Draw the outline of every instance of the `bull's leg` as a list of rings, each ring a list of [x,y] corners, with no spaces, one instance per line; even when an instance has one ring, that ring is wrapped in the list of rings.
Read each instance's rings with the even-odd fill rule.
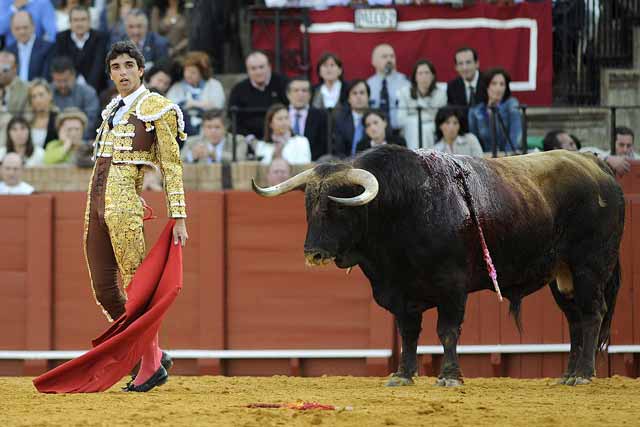
[[[586,267],[581,268],[577,268],[574,274],[576,303],[581,315],[581,321],[583,345],[582,351],[579,355],[576,363],[575,378],[571,385],[587,384],[591,382],[591,378],[595,375],[595,357],[600,329],[606,308],[602,287],[606,281],[597,271],[593,271],[590,267]]]
[[[462,291],[457,297],[446,301],[438,305],[438,311],[437,332],[444,349],[444,356],[440,374],[436,383],[436,385],[449,387],[462,385],[463,381],[457,354],[457,343],[461,331],[461,327],[464,317],[466,298],[466,293]]]
[[[555,300],[557,304],[563,312],[568,322],[570,335],[570,351],[567,369],[563,375],[557,382],[561,384],[567,384],[570,378],[575,378],[575,372],[578,356],[582,353],[583,341],[583,334],[580,313],[572,295],[571,296],[563,295],[558,289],[556,282],[554,281],[549,285]]]
[[[394,373],[385,386],[392,386],[413,385],[413,376],[417,374],[417,344],[419,335],[421,331],[422,316],[422,312],[418,311],[408,313],[403,313],[396,316],[396,324],[402,339],[402,347],[401,358],[398,371]]]

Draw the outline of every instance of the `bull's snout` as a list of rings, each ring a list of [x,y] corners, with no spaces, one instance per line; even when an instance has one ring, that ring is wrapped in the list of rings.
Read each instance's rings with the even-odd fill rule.
[[[335,256],[333,256],[327,251],[322,249],[314,248],[305,248],[305,252],[304,250],[306,264],[312,266],[316,266],[328,264],[334,260]]]

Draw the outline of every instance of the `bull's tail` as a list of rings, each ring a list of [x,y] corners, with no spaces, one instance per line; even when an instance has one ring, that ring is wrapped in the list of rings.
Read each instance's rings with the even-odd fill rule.
[[[602,322],[598,339],[598,348],[601,352],[608,347],[610,339],[610,333],[611,323],[614,312],[617,296],[621,283],[621,272],[619,259],[618,259],[612,274],[605,286],[604,293],[606,308],[606,312]]]
[[[521,298],[514,298],[510,300],[509,313],[513,318],[517,328],[518,332],[522,334],[523,327],[522,329],[521,308]]]

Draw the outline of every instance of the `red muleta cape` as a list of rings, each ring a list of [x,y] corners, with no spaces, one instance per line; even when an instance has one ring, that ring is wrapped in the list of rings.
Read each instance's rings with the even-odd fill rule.
[[[166,312],[182,288],[183,281],[182,268],[182,246],[172,244],[172,231],[175,220],[170,220],[158,240],[136,272],[127,290],[128,299],[125,308],[125,314],[118,318],[104,334],[92,341],[94,348],[81,356],[63,364],[33,380],[36,389],[43,393],[84,393],[105,391],[115,384],[132,370],[157,333]]]

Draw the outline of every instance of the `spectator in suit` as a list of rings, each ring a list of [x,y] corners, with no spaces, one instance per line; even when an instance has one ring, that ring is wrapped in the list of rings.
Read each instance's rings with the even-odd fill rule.
[[[371,92],[370,103],[373,108],[381,109],[390,120],[391,128],[398,134],[401,128],[397,118],[398,97],[397,96],[399,90],[410,84],[406,76],[396,70],[396,62],[395,51],[390,45],[385,43],[375,47],[372,52],[372,64],[376,73],[367,80]]]
[[[435,120],[437,142],[433,148],[437,151],[458,155],[466,155],[476,157],[483,157],[483,150],[477,138],[473,134],[468,132],[461,108],[451,107],[445,107],[438,110]]]
[[[462,47],[456,51],[454,58],[455,68],[459,76],[447,84],[447,96],[449,105],[464,106],[475,106],[481,98],[477,95],[482,91],[483,81],[482,76],[479,70],[479,61],[477,51],[469,47]]]
[[[312,106],[319,109],[332,109],[337,110],[345,104],[348,96],[347,91],[347,86],[343,81],[343,66],[342,62],[338,56],[332,53],[324,53],[318,61],[316,71],[321,83],[314,87],[313,93]]]
[[[434,133],[436,129],[434,121],[438,109],[446,105],[447,101],[446,92],[436,86],[437,76],[435,66],[428,60],[424,59],[418,61],[414,66],[411,79],[411,85],[401,88],[398,94],[399,103],[398,116],[398,122],[403,128],[403,134],[407,142],[407,146],[412,149],[423,148],[432,148],[434,144]],[[420,139],[419,126],[422,125],[422,142]],[[418,115],[418,107],[422,108],[420,121]]]
[[[109,45],[126,38],[125,24],[126,18],[130,11],[135,8],[143,8],[143,0],[111,0],[107,6],[102,11],[102,15],[100,18],[100,28],[101,30],[109,33]]]
[[[385,113],[380,110],[369,110],[364,115],[362,120],[365,128],[365,136],[357,143],[356,152],[360,152],[372,148],[388,144],[394,144],[402,146],[406,146],[406,140],[401,136],[393,135],[388,119]]]
[[[468,110],[469,130],[480,140],[485,152],[491,152],[495,143],[498,151],[515,152],[521,147],[522,131],[522,119],[518,101],[511,93],[509,86],[511,80],[510,76],[504,69],[496,68],[488,70],[483,77],[487,83],[485,88],[479,95],[480,102]],[[493,108],[496,108],[496,127],[495,142],[492,136],[491,117]]]
[[[0,101],[0,110],[11,115],[22,115],[27,104],[28,90],[28,84],[20,79],[17,75],[17,55],[12,52],[6,51],[0,51],[0,87],[2,94]]]
[[[55,56],[67,56],[71,58],[78,75],[78,81],[87,84],[95,89],[97,94],[106,88],[107,82],[103,63],[95,58],[106,58],[108,38],[106,33],[91,29],[90,24],[90,13],[87,7],[79,5],[71,8],[69,15],[70,29],[57,34],[55,48]]]
[[[213,163],[229,163],[233,161],[233,136],[226,132],[224,120],[224,110],[210,110],[203,113],[203,118],[200,135],[188,139],[182,151],[182,157],[185,162],[190,163],[200,163],[204,164]],[[236,135],[236,161],[242,161],[247,159],[247,145],[241,135]]]
[[[287,104],[286,91],[286,79],[280,75],[272,72],[270,63],[266,53],[259,51],[253,51],[247,57],[245,62],[248,78],[237,83],[231,91],[229,99],[229,115],[233,120],[233,109],[237,107],[237,132],[242,135],[252,135],[256,138],[260,139],[264,137],[264,125],[265,113],[270,106],[276,103]],[[243,109],[253,109],[253,111],[243,111]]]
[[[14,116],[9,122],[7,127],[6,150],[7,153],[16,153],[21,156],[26,167],[39,166],[43,164],[44,154],[44,149],[34,145],[31,139],[31,132],[29,124],[26,119],[21,116]]]
[[[48,42],[35,35],[33,21],[31,15],[26,11],[19,11],[12,16],[10,25],[15,41],[6,48],[18,56],[18,74],[21,80],[27,82],[36,78],[48,78],[51,55],[53,51],[53,43]]]
[[[290,80],[287,86],[287,97],[289,101],[289,114],[294,135],[298,135],[305,136],[309,142],[311,147],[312,160],[316,160],[321,156],[328,153],[327,147],[328,123],[326,111],[309,106],[311,98],[311,86],[309,81],[305,78],[295,78]]]
[[[364,136],[364,125],[361,119],[369,106],[370,89],[366,81],[361,79],[352,81],[348,87],[348,108],[343,109],[338,113],[335,123],[333,141],[333,155],[343,158],[355,155],[357,145]]]
[[[22,176],[24,169],[23,159],[16,153],[8,153],[2,160],[2,164],[0,168],[2,182],[0,182],[0,195],[28,195],[34,192],[33,186],[23,181]]]
[[[99,111],[99,100],[95,90],[90,86],[78,82],[76,78],[76,71],[72,60],[66,56],[61,56],[53,59],[51,68],[54,102],[58,109],[61,111],[69,107],[75,107],[86,113],[89,122],[85,128],[84,139],[91,140],[95,138],[95,134],[96,122]]]
[[[31,137],[34,145],[45,148],[49,142],[58,138],[57,130],[55,124],[58,110],[53,101],[53,93],[48,83],[43,79],[36,79],[30,83],[28,91],[28,103],[26,116],[29,118],[31,129]]]
[[[297,136],[292,134],[291,124],[287,107],[282,104],[274,104],[268,109],[265,119],[264,141],[257,141],[255,149],[255,153],[262,163],[267,165],[271,163],[273,159],[282,158],[292,165],[311,163],[311,152],[309,142],[304,136]]]
[[[0,0],[0,37],[5,36],[5,45],[8,46],[15,42],[15,37],[11,34],[10,23],[11,19],[15,13],[22,11],[28,12],[32,18],[35,29],[36,36],[50,42],[54,42],[57,30],[56,28],[55,11],[50,0]]]
[[[152,31],[149,31],[149,24],[147,16],[143,10],[139,9],[133,9],[126,15],[125,26],[126,36],[140,49],[145,59],[145,67],[151,68],[155,62],[156,62],[169,56],[169,43],[167,39]]]
[[[176,83],[170,88],[167,94],[167,98],[174,102],[186,113],[185,118],[185,122],[189,122],[191,131],[191,135],[199,133],[202,113],[206,110],[215,109],[224,109],[225,97],[224,90],[220,82],[213,78],[210,61],[208,55],[204,52],[194,51],[188,53],[184,60],[183,69],[183,80]]]

